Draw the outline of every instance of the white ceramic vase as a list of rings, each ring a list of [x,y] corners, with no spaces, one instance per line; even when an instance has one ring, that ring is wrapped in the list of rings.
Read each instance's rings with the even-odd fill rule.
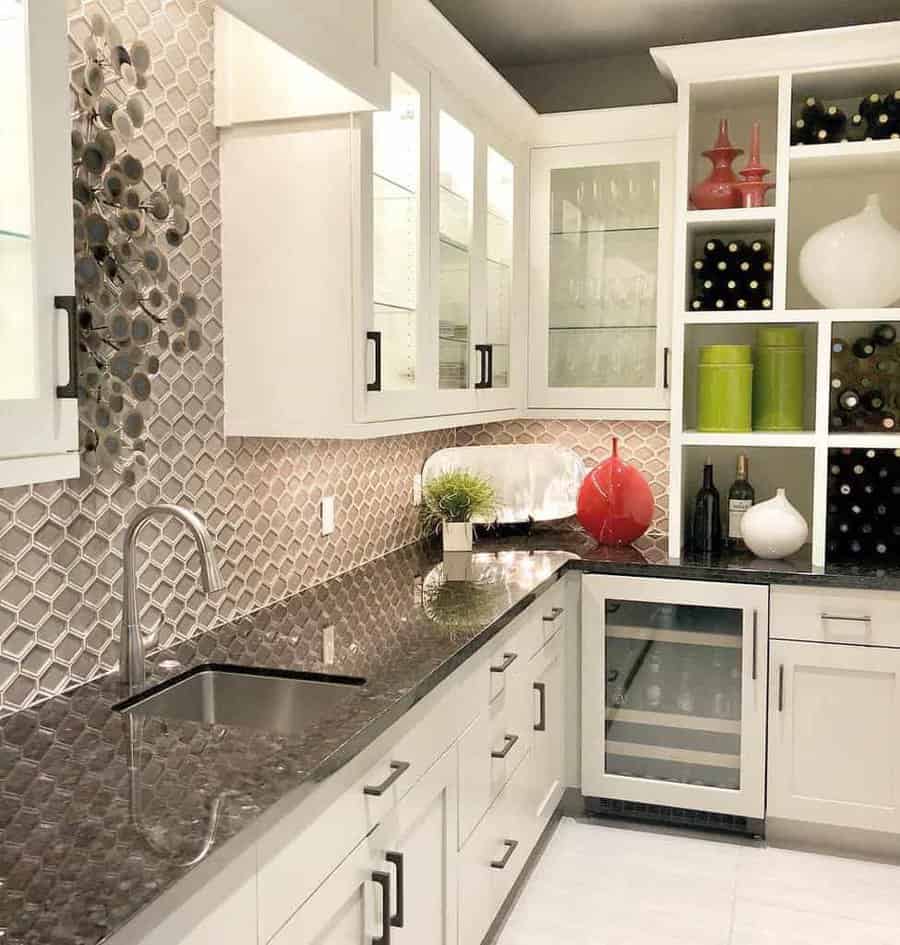
[[[473,544],[473,526],[471,522],[444,522],[442,528],[443,550],[447,552],[471,552]]]
[[[807,290],[824,308],[879,308],[893,305],[900,297],[900,232],[883,218],[879,194],[870,194],[861,212],[825,226],[810,237],[802,248],[799,259],[799,277]]]
[[[784,489],[778,489],[775,497],[755,505],[745,512],[741,521],[741,534],[747,546],[756,557],[766,559],[779,559],[787,557],[798,551],[808,539],[808,526],[804,518],[788,500]]]

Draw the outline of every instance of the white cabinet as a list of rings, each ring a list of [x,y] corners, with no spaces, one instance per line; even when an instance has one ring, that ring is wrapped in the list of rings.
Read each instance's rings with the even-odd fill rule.
[[[548,818],[557,807],[565,787],[564,779],[565,720],[564,679],[566,630],[564,625],[531,661],[533,708],[534,793],[533,800],[534,815],[541,820]]]
[[[217,59],[217,68],[234,69],[228,80],[229,94],[228,108],[238,121],[247,106],[267,110],[267,117],[278,117],[278,106],[290,104],[293,115],[325,114],[386,107],[389,99],[389,73],[384,53],[389,35],[391,0],[223,0],[216,21],[216,46],[231,55]],[[241,81],[252,77],[247,70],[255,67],[251,82]]]
[[[769,715],[768,815],[777,818],[900,834],[900,754],[896,735],[900,721],[900,650],[871,646],[778,641],[771,643]]]
[[[429,942],[435,945],[450,945],[456,941],[456,757],[452,750],[436,762],[393,811],[389,819],[358,846],[325,881],[271,941],[276,945],[358,945]]]
[[[764,812],[766,685],[765,655],[768,637],[768,588],[740,584],[585,575],[582,587],[582,791],[586,797],[627,800],[762,819]]]
[[[612,410],[625,417],[629,411],[666,411],[669,401],[668,372],[671,296],[673,149],[670,111],[626,109],[616,111],[635,113],[632,134],[642,125],[658,126],[659,136],[642,140],[609,140],[623,120],[613,112],[594,112],[593,126],[567,126],[565,134],[548,140],[601,141],[597,143],[538,147],[531,151],[531,269],[528,407],[537,409]]]
[[[76,324],[72,238],[71,151],[68,136],[70,107],[67,68],[67,21],[64,0],[31,0],[22,4],[10,4],[0,20],[0,43],[7,100],[0,123],[4,147],[4,174],[0,187],[0,487],[78,476]]]
[[[225,337],[225,426],[230,435],[328,437],[361,437],[441,427],[466,417],[511,415],[524,391],[522,332],[514,329],[527,297],[527,189],[524,183],[527,151],[500,136],[489,118],[466,106],[414,55],[393,49],[390,108],[379,113],[305,119],[251,120],[252,110],[221,131],[223,282]],[[278,194],[275,200],[260,200],[260,193]]]

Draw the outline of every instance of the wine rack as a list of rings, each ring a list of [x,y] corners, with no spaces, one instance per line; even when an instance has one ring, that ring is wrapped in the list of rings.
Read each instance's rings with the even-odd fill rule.
[[[700,251],[691,262],[693,289],[689,305],[690,311],[767,311],[772,309],[773,277],[774,265],[770,240],[763,237],[746,239],[710,236],[703,240]]]
[[[791,145],[818,145],[838,142],[853,141],[900,139],[900,88],[887,93],[871,92],[863,97],[853,111],[848,114],[841,105],[845,102],[825,102],[815,96],[808,96],[794,113],[791,134]]]
[[[900,524],[895,513],[900,499],[900,449],[830,449],[828,459],[828,498],[826,547],[828,562],[844,560],[894,562],[900,557]]]
[[[897,432],[900,413],[900,346],[897,342],[898,328],[893,322],[874,325],[835,325],[831,343],[830,399],[829,430],[833,433]]]

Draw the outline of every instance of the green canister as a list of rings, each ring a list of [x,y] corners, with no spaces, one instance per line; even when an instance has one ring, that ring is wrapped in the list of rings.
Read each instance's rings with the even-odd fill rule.
[[[755,368],[753,390],[753,430],[789,432],[804,430],[804,401],[805,355],[802,329],[788,327],[769,326],[758,328],[756,333]]]
[[[751,431],[752,413],[753,369],[751,345],[712,345],[699,348],[697,414],[697,429],[701,432],[747,432]]]

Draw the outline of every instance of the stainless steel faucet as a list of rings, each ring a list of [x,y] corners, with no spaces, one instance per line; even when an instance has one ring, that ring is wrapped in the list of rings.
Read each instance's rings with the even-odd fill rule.
[[[200,574],[203,587],[208,594],[223,589],[224,583],[215,558],[213,542],[202,520],[193,511],[171,504],[161,504],[147,507],[136,514],[125,533],[123,571],[123,613],[120,638],[120,680],[132,691],[144,685],[146,679],[145,658],[146,647],[155,645],[158,639],[157,629],[146,635],[141,630],[137,604],[137,578],[135,564],[137,540],[144,525],[157,514],[171,515],[183,522],[193,537],[200,553]]]

